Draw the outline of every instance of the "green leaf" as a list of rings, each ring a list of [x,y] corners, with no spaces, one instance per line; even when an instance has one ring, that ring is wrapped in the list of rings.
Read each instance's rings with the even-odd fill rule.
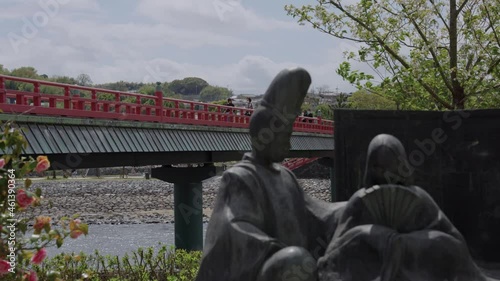
[[[25,187],[26,189],[30,187],[32,183],[32,180],[28,178],[25,180]]]
[[[63,244],[64,241],[63,238],[59,238],[56,240],[56,244],[57,248],[60,248]]]

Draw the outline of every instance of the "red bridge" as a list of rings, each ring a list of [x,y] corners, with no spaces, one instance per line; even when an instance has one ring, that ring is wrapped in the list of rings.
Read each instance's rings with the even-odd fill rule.
[[[5,113],[28,114],[54,116],[138,121],[177,124],[240,128],[248,128],[250,118],[243,113],[253,110],[199,102],[175,99],[163,97],[163,93],[157,89],[154,96],[72,85],[39,80],[0,75],[0,109]],[[333,134],[333,121],[319,118],[298,117],[294,125],[294,131],[324,134]],[[18,88],[27,89],[22,91]]]

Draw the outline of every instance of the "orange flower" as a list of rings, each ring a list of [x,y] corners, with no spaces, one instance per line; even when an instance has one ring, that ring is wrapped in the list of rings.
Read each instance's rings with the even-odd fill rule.
[[[34,226],[33,226],[36,232],[39,233],[45,226],[51,222],[51,218],[46,216],[40,216],[36,218]]]
[[[42,261],[46,258],[47,254],[47,252],[45,248],[42,248],[35,253],[31,259],[31,262],[34,264],[38,264],[42,263]]]
[[[18,203],[21,208],[24,208],[30,205],[34,200],[34,198],[28,195],[25,190],[21,189],[19,189],[18,191],[17,189],[17,194],[16,198]]]
[[[81,224],[81,220],[79,219],[75,219],[71,221],[70,222],[69,227],[71,231],[78,230],[79,230],[79,225]]]
[[[35,169],[36,171],[36,172],[40,173],[50,168],[50,163],[47,157],[45,156],[38,156],[37,158],[37,162],[38,162]]]
[[[78,238],[79,236],[83,234],[84,233],[80,230],[74,230],[70,232],[70,237],[74,239]]]

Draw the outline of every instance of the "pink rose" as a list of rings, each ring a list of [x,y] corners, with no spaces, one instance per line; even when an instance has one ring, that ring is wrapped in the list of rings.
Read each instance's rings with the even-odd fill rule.
[[[47,157],[45,156],[38,156],[37,158],[37,162],[38,162],[35,169],[36,171],[36,172],[40,173],[46,170],[50,167],[50,163]]]
[[[18,203],[21,208],[24,208],[30,205],[34,200],[34,198],[30,196],[27,195],[25,191],[26,190],[20,189],[18,191],[17,189],[17,194],[16,198]]]
[[[0,159],[0,169],[4,167],[5,165],[5,159],[1,158]]]
[[[9,272],[10,267],[11,267],[9,262],[5,260],[1,260],[0,258],[0,276],[5,274]]]
[[[38,250],[34,255],[31,260],[32,263],[34,264],[38,264],[42,263],[42,261],[46,258],[47,254],[47,252],[45,248],[41,248],[43,249]]]
[[[38,278],[36,272],[32,271],[29,272],[31,273],[24,275],[24,279],[22,280],[33,281],[38,281]]]

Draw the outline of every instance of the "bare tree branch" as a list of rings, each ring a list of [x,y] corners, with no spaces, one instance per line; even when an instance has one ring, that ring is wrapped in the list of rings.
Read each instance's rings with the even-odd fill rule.
[[[439,10],[438,9],[436,5],[435,4],[434,0],[429,0],[429,1],[432,5],[434,9],[438,15],[442,22],[445,26],[449,33],[449,27],[446,21]]]
[[[464,1],[460,6],[457,11],[458,13],[462,13],[461,12],[465,6],[468,2],[468,0],[464,0]]]

